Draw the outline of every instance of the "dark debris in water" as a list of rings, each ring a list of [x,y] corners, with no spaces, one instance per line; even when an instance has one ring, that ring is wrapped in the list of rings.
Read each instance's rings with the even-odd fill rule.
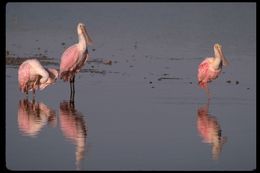
[[[110,60],[103,60],[103,62],[102,60],[103,64],[110,65],[112,65],[112,61]]]
[[[157,79],[159,80],[157,81],[166,80],[172,79],[176,80],[180,80],[182,78],[176,77],[161,77]]]
[[[228,80],[225,82],[230,83],[231,83],[231,80]]]
[[[239,81],[236,81],[236,85],[240,84],[239,83]]]
[[[116,71],[107,71],[107,73],[116,74],[120,74],[120,72]]]
[[[169,58],[169,60],[183,60],[185,58]]]
[[[104,59],[96,58],[97,59],[88,60],[87,63],[92,63],[101,64],[108,65],[112,65],[113,61],[112,63],[112,60],[108,59]],[[118,62],[113,62],[116,63]]]
[[[103,75],[107,73],[106,72],[105,70],[100,70],[102,71],[95,69],[83,69],[79,72],[86,73],[90,73],[103,74]]]
[[[24,62],[25,60],[30,59],[37,59],[44,65],[53,65],[58,66],[59,64],[59,63],[54,61],[54,58],[48,58],[47,56],[43,55],[42,56],[38,56],[26,57],[18,57],[10,56],[6,56],[6,65],[18,66]]]

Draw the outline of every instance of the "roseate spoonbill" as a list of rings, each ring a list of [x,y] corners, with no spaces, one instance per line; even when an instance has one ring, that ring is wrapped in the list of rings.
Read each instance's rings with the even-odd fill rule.
[[[75,109],[75,107],[74,102],[73,102],[64,101],[60,103],[60,127],[62,132],[65,137],[75,144],[76,149],[75,153],[76,157],[76,163],[77,169],[80,169],[80,163],[83,158],[84,158],[84,154],[86,146],[87,130],[86,121],[85,123],[84,117],[80,112]]]
[[[56,126],[57,122],[55,111],[51,109],[44,104],[42,103],[38,103],[33,100],[32,102],[27,99],[19,100],[18,116],[17,118],[19,130],[21,131],[23,135],[34,137],[37,136],[40,131],[47,123],[54,127]]]
[[[54,83],[58,77],[58,72],[56,69],[52,68],[44,68],[41,64],[37,59],[29,59],[25,61],[19,66],[18,75],[19,88],[24,94],[25,92],[28,98],[28,91],[33,91],[33,99],[35,95],[35,90],[38,89],[42,90],[49,85]]]
[[[222,46],[220,44],[216,43],[215,45],[214,43],[214,57],[208,57],[203,60],[200,64],[198,68],[198,73],[197,77],[198,79],[198,83],[200,87],[206,90],[208,96],[208,100],[210,97],[208,86],[208,83],[215,79],[220,75],[222,68],[223,64],[225,66],[229,64],[229,63],[226,58],[225,58],[222,50]]]
[[[70,82],[70,98],[71,102],[73,100],[74,102],[74,96],[75,90],[74,88],[75,76],[81,69],[89,58],[88,50],[87,47],[93,42],[88,34],[88,33],[84,24],[80,22],[77,26],[77,30],[79,42],[78,43],[71,46],[65,50],[61,57],[59,78]]]
[[[212,157],[215,161],[216,160],[218,159],[221,152],[223,146],[227,141],[227,136],[223,137],[221,132],[222,132],[220,125],[215,117],[209,114],[208,112],[209,102],[207,105],[200,107],[199,108],[197,111],[197,129],[199,133],[199,134],[202,138],[204,143],[207,143],[212,145]]]

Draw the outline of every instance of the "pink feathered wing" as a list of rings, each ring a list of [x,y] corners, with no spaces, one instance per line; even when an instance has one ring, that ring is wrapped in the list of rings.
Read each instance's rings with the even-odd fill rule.
[[[19,68],[18,73],[18,77],[19,87],[20,91],[25,92],[31,89],[32,86],[28,86],[27,83],[30,79],[30,67],[31,69],[30,65],[26,63],[27,64],[22,64]]]
[[[221,71],[221,69],[217,70],[215,70],[211,68],[210,67],[210,59],[212,58],[207,58],[199,65],[198,72],[198,77],[197,75],[199,85],[201,88],[205,88],[209,82],[210,82],[218,77]]]
[[[66,50],[63,54],[61,58],[60,69],[60,79],[63,79],[64,81],[68,81],[72,79],[75,75],[76,73],[80,71],[80,70],[83,66],[88,58],[87,51],[82,54],[84,55],[81,55],[80,51],[76,43]]]

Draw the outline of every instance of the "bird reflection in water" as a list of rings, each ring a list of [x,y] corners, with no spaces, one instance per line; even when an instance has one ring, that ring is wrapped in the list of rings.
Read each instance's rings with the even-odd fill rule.
[[[199,134],[203,139],[203,143],[207,143],[212,145],[212,157],[214,160],[218,160],[220,154],[224,143],[226,143],[227,139],[227,137],[223,137],[221,131],[222,133],[220,125],[215,117],[210,115],[208,112],[209,108],[209,101],[207,104],[201,107],[197,110],[197,127]]]
[[[64,101],[60,103],[60,124],[61,130],[64,136],[71,141],[76,145],[76,153],[75,151],[76,157],[76,166],[79,171],[80,169],[80,163],[83,158],[84,158],[86,142],[87,132],[87,128],[86,124],[84,120],[84,116],[79,112],[75,109],[74,100],[73,102],[69,101]]]
[[[19,129],[22,133],[23,135],[28,136],[35,137],[37,136],[44,125],[49,124],[53,127],[55,127],[57,123],[57,119],[56,116],[55,111],[46,106],[45,104],[41,103],[35,102],[35,100],[29,101],[28,99],[24,99],[19,101],[18,116],[17,120]]]

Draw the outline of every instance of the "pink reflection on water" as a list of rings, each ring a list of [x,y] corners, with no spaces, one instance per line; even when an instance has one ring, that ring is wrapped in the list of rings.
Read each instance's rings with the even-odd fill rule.
[[[39,103],[34,101],[29,101],[28,99],[24,99],[19,101],[18,113],[18,117],[17,118],[19,130],[21,131],[23,135],[27,136],[36,137],[44,126],[44,125],[49,124],[53,127],[55,127],[57,123],[57,119],[56,116],[55,111],[46,106],[44,103]]]
[[[227,137],[222,137],[220,124],[218,122],[216,118],[217,117],[212,116],[208,113],[209,103],[201,107],[197,110],[197,129],[199,133],[199,134],[202,138],[204,143],[207,143],[211,145],[212,147],[212,158],[215,160],[219,159],[219,156],[221,152],[223,144],[227,141]]]
[[[76,165],[77,169],[81,169],[80,164],[81,160],[83,160],[85,152],[86,145],[87,129],[86,123],[85,123],[83,115],[75,109],[75,107],[74,102],[66,101],[64,101],[60,103],[60,127],[62,132],[64,136],[72,142],[76,147],[75,155],[76,159]]]

